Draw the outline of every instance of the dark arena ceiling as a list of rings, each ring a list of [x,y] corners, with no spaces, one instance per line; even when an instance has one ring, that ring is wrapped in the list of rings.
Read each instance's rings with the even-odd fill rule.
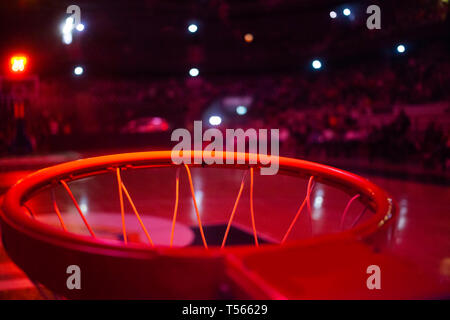
[[[108,76],[127,76],[134,77],[184,74],[188,65],[201,65],[203,74],[220,74],[236,72],[281,72],[301,69],[304,61],[314,56],[325,56],[330,63],[348,60],[354,56],[369,56],[375,52],[379,55],[381,47],[392,44],[397,38],[407,39],[413,37],[417,40],[443,36],[448,18],[441,21],[422,19],[418,23],[404,18],[420,15],[423,10],[435,5],[437,1],[357,1],[351,2],[324,0],[180,0],[116,0],[76,1],[44,0],[18,0],[0,2],[0,22],[1,56],[8,56],[12,50],[22,50],[33,54],[33,70],[42,76],[59,74],[65,67],[78,61],[89,67],[91,75]],[[70,47],[61,41],[61,25],[67,16],[66,9],[71,3],[81,7],[81,18],[86,28],[84,32],[75,35]],[[367,16],[366,9],[369,4],[378,4],[382,9],[382,29],[377,32],[369,31],[365,26]],[[343,6],[349,6],[356,15],[346,21],[329,18],[329,10],[342,11]],[[198,25],[198,32],[191,34],[186,30],[190,22]],[[249,32],[255,37],[252,43],[245,42],[243,36]],[[436,23],[443,24],[442,28],[435,28]]]

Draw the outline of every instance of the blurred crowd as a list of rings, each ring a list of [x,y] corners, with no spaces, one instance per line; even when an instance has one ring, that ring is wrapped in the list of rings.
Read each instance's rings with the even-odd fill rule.
[[[306,156],[322,153],[329,157],[343,157],[366,156],[371,160],[379,158],[394,162],[402,162],[417,159],[428,167],[439,166],[445,169],[449,146],[449,127],[430,122],[426,128],[411,128],[411,121],[405,112],[394,112],[395,106],[410,105],[421,105],[433,102],[449,103],[450,65],[445,46],[413,55],[396,58],[392,61],[375,61],[295,74],[250,75],[240,76],[202,76],[195,78],[184,78],[156,79],[152,81],[100,80],[87,80],[84,86],[64,83],[60,81],[41,81],[39,104],[29,107],[31,116],[26,119],[26,132],[31,141],[28,149],[52,151],[48,137],[73,136],[98,133],[115,135],[120,134],[130,121],[146,117],[158,117],[167,121],[172,128],[190,126],[194,120],[204,119],[213,106],[223,117],[223,125],[229,127],[257,127],[280,128],[282,141],[287,151]],[[246,115],[240,116],[221,107],[221,100],[231,96],[244,96],[252,98]],[[16,124],[2,116],[6,128],[0,132],[0,153],[11,152],[14,139],[23,139],[15,130]],[[388,114],[386,121],[376,123],[361,120],[375,118]],[[449,110],[448,106],[441,118],[449,119]]]
[[[298,116],[289,112],[277,120],[281,129],[281,145],[284,152],[307,158],[322,159],[334,159],[343,158],[356,160],[361,159],[368,159],[370,163],[379,160],[387,162],[405,165],[410,164],[422,164],[424,168],[446,170],[450,148],[449,129],[433,121],[429,122],[424,131],[412,130],[411,120],[402,109],[393,119],[379,125],[363,125],[355,115],[347,112],[339,113],[324,113],[318,117],[311,114]],[[305,121],[305,116],[310,118]]]

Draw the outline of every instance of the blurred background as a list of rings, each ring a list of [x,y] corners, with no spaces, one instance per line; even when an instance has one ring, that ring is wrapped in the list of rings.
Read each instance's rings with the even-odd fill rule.
[[[0,3],[0,59],[2,66],[0,89],[0,156],[41,155],[71,151],[85,153],[110,153],[114,150],[171,148],[170,133],[177,127],[192,128],[194,120],[204,120],[204,127],[233,128],[280,128],[281,155],[301,157],[342,166],[404,170],[416,173],[431,171],[438,179],[447,168],[450,122],[449,99],[448,0],[391,1],[281,0],[196,0],[76,1],[81,10],[81,21],[77,26],[65,9],[73,2],[54,0],[17,0]],[[375,3],[381,7],[381,30],[370,30],[366,27],[367,7]],[[25,70],[12,70],[12,57],[26,57]]]

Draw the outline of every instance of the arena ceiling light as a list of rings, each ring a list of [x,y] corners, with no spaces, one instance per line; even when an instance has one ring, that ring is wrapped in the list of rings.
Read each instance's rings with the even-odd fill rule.
[[[245,42],[249,43],[253,42],[254,38],[253,34],[249,33],[246,33],[244,36],[244,38]]]
[[[337,13],[334,11],[330,11],[330,13],[329,14],[332,19],[335,19],[337,17]]]
[[[237,114],[240,115],[245,115],[247,112],[247,108],[245,106],[241,105],[239,106],[237,106],[236,111]]]
[[[73,17],[69,17],[65,19],[65,21],[61,27],[62,39],[63,43],[68,45],[72,43],[73,37],[72,33],[73,33],[74,28],[75,29],[80,32],[84,30],[85,28],[84,24],[80,23],[79,24],[75,26],[74,23],[75,23]]]
[[[343,14],[346,16],[350,16],[351,12],[352,11],[348,8],[344,8],[346,9],[343,9]]]
[[[189,75],[192,77],[197,77],[199,74],[199,69],[197,68],[191,68],[189,71]]]
[[[313,69],[317,70],[322,68],[322,64],[320,60],[316,59],[312,62],[312,65]]]
[[[216,115],[209,117],[209,123],[214,126],[220,125],[222,121],[221,117]]]
[[[198,30],[198,26],[195,24],[190,24],[188,27],[188,31],[191,33],[196,33]]]
[[[71,44],[73,39],[72,34],[73,33],[64,33],[63,36],[63,43],[69,45],[67,44]]]
[[[400,45],[397,45],[396,50],[398,53],[404,53],[406,51],[406,47],[402,44],[398,44]]]
[[[74,27],[74,19],[71,17],[67,17],[69,18],[66,18],[64,23],[62,27],[62,33],[68,33],[72,31]]]
[[[66,18],[64,23],[61,28],[62,36],[62,40],[64,44],[71,44],[73,39],[72,34],[72,32],[74,28],[74,19],[71,17],[67,17],[69,18]]]
[[[85,28],[84,24],[81,23],[76,26],[77,31],[81,31],[80,32],[84,30]]]
[[[79,76],[83,74],[84,70],[84,68],[80,66],[76,66],[74,69],[74,74],[77,76]]]

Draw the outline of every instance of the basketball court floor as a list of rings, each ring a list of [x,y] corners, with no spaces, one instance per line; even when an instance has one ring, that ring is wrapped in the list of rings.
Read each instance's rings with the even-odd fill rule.
[[[390,193],[398,205],[398,216],[395,230],[389,243],[383,250],[383,257],[373,257],[373,262],[395,270],[386,270],[386,282],[393,278],[403,278],[396,284],[398,288],[386,296],[380,295],[376,298],[425,298],[448,297],[450,293],[450,191],[447,185],[438,185],[361,174]],[[338,280],[342,272],[347,276],[354,266],[349,265],[353,252],[364,256],[366,251],[356,247],[352,244],[336,246],[331,244],[327,249],[315,252],[305,252],[304,259],[297,256],[292,264],[287,251],[283,255],[263,258],[257,257],[247,259],[246,265],[282,293],[281,298],[371,298],[348,284],[346,289],[346,279]],[[161,245],[168,245],[174,201],[175,179],[176,171],[173,167],[152,169],[127,170],[122,177],[155,243]],[[261,242],[276,243],[281,240],[306,193],[307,181],[287,176],[261,176],[257,174],[255,178],[254,197],[256,225]],[[192,174],[197,202],[208,243],[212,245],[220,245],[226,225],[242,180],[244,172],[239,170],[208,168],[192,168]],[[106,238],[121,239],[120,211],[115,176],[107,174],[75,181],[70,184],[72,191],[87,219],[97,233]],[[311,195],[312,213],[311,225],[305,213],[301,215],[290,235],[289,239],[300,239],[316,235],[338,232],[341,215],[350,197],[342,191],[317,183]],[[60,227],[52,206],[52,195],[56,198],[64,219],[72,232],[83,234],[87,232],[71,201],[62,187],[58,187],[53,195],[46,191],[37,195],[28,204],[39,220]],[[37,299],[42,298],[25,274],[9,259],[4,250],[0,247],[0,299]],[[174,246],[202,245],[199,239],[197,220],[185,172],[180,171],[180,196],[179,211],[174,236]],[[249,188],[246,182],[226,245],[248,244],[252,242],[249,208]],[[126,207],[126,222],[130,241],[145,242],[145,237],[130,207]],[[0,174],[2,193],[18,179],[32,171],[8,171]],[[361,211],[362,205],[356,202],[349,210],[347,228]],[[322,295],[322,288],[328,286],[335,288],[342,286],[338,295]],[[307,259],[319,253],[325,255],[320,258],[320,264],[309,265]],[[359,270],[358,279],[368,278],[364,270]],[[272,267],[274,262],[278,264],[275,273]],[[363,258],[370,263],[372,255]],[[279,274],[280,270],[285,274],[282,278]],[[366,213],[365,219],[372,213]]]

